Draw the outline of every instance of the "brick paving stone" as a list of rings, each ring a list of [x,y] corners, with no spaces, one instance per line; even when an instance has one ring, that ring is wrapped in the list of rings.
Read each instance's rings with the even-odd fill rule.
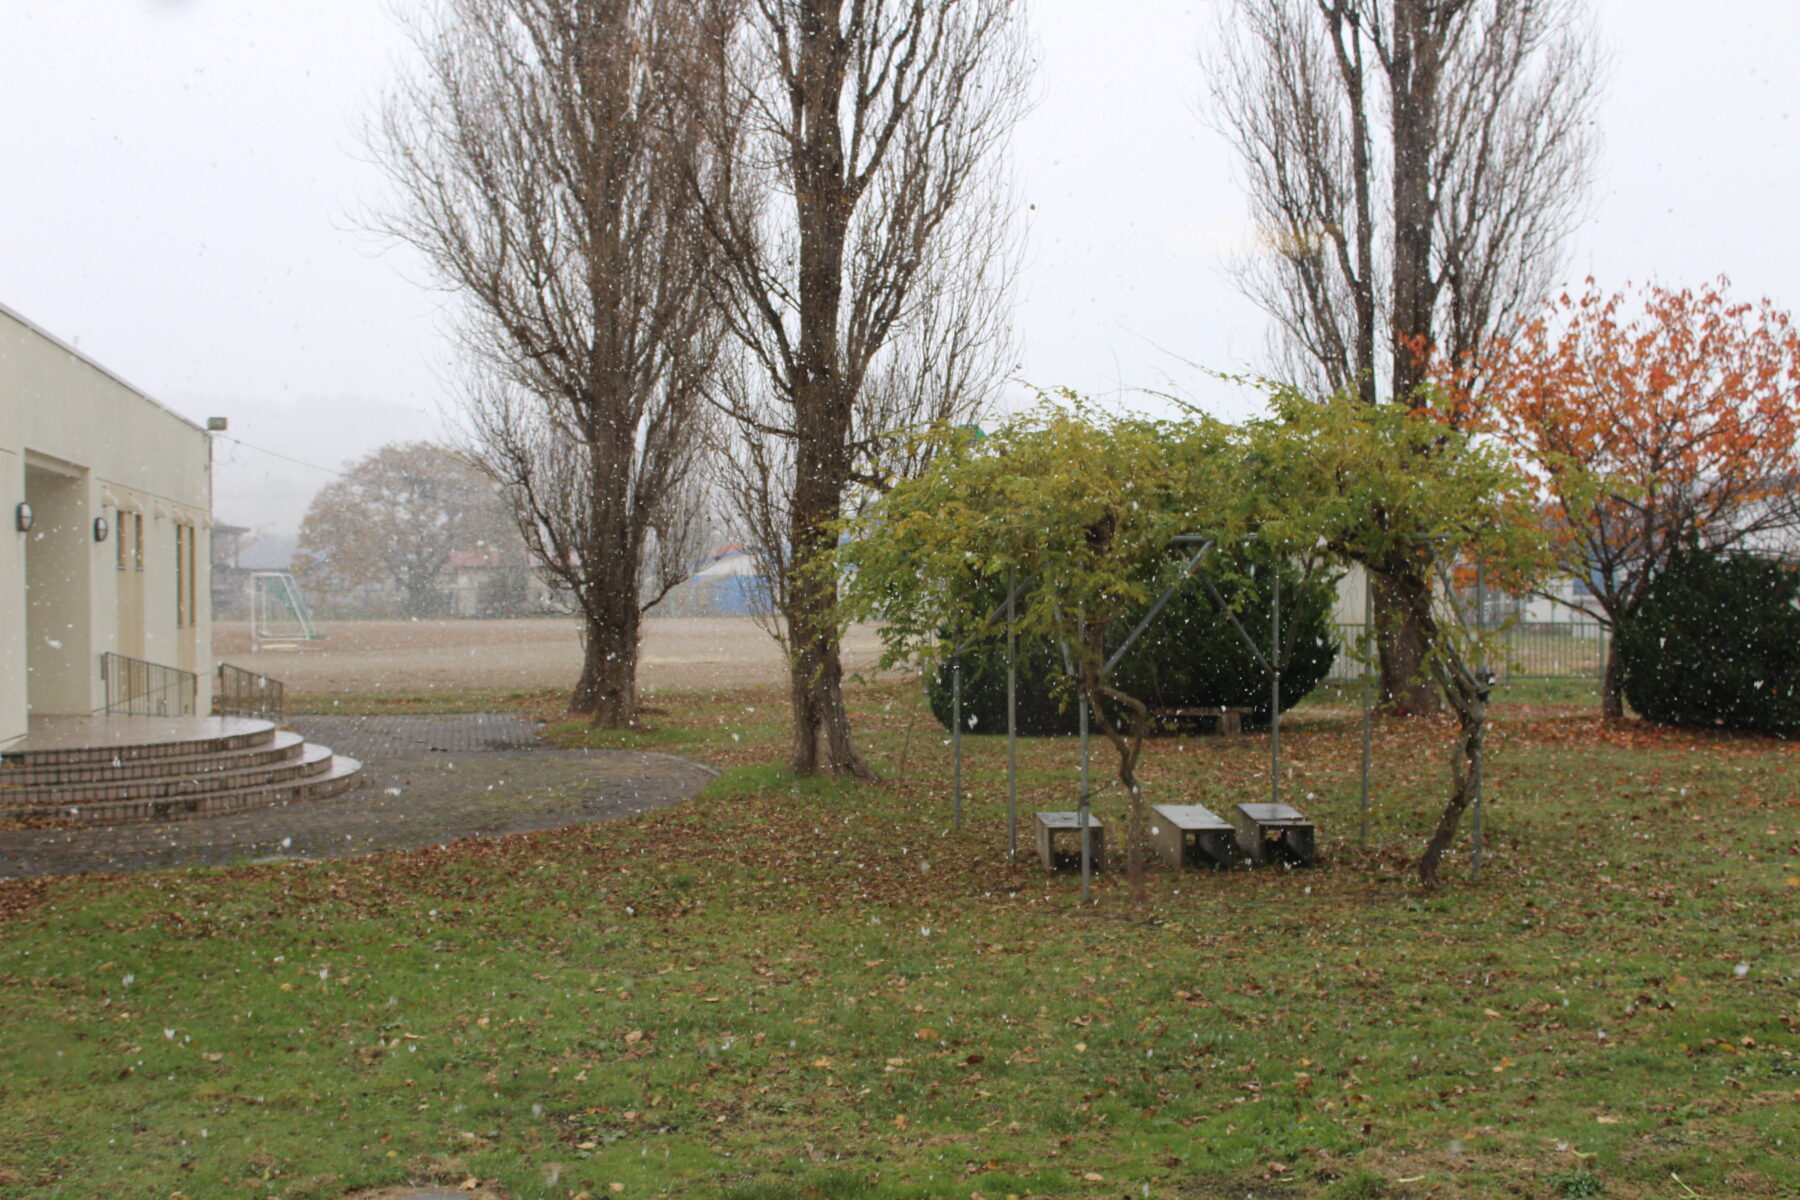
[[[366,762],[426,752],[463,753],[541,749],[539,724],[513,714],[485,713],[441,716],[296,714],[286,723],[310,741]]]
[[[543,748],[531,723],[507,714],[476,714],[464,716],[294,717],[291,724],[308,738],[364,761],[364,783],[342,796],[177,823],[48,830],[0,830],[0,878],[208,866],[248,861],[324,858],[426,846],[468,836],[495,836],[589,824],[676,803],[694,794],[714,773],[708,768],[673,756],[643,751],[557,750]]]

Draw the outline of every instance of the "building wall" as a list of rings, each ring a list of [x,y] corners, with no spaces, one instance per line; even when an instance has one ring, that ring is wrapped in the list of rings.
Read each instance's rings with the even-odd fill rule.
[[[133,632],[141,627],[141,658],[199,674],[199,711],[210,711],[210,612],[207,544],[211,505],[210,446],[206,432],[0,306],[0,695],[0,744],[25,733],[28,714],[93,712],[105,706],[99,666],[102,651],[132,653]],[[194,604],[178,596],[177,548],[192,528]],[[37,513],[31,533],[16,532],[14,515],[20,501],[30,501]],[[142,522],[141,570],[135,540],[122,564],[120,537]],[[94,520],[104,517],[109,527],[105,542],[94,540]]]

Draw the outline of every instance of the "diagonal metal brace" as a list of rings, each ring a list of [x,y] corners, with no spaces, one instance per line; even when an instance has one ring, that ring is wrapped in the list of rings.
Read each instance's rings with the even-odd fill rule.
[[[1250,651],[1266,676],[1274,677],[1277,673],[1255,640],[1251,638],[1209,577],[1204,572],[1200,572],[1199,577],[1210,598],[1230,622],[1243,643]]]
[[[1102,679],[1116,667],[1123,657],[1147,629],[1167,603],[1195,572],[1204,557],[1213,549],[1215,544],[1211,538],[1204,538],[1201,543],[1200,549],[1192,556],[1173,583],[1163,592],[1136,626],[1107,660],[1101,671]],[[1188,544],[1192,535],[1183,535],[1171,540],[1179,544]]]

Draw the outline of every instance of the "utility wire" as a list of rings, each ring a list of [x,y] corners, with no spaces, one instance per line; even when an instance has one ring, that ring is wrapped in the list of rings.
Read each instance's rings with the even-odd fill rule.
[[[226,433],[214,433],[214,437],[286,462],[320,471],[338,478],[345,477],[345,472],[339,469],[327,467],[302,460],[249,443]]]

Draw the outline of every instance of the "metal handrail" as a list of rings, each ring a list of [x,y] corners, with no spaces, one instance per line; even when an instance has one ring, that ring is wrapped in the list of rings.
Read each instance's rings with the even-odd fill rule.
[[[215,715],[240,716],[280,721],[284,715],[284,685],[282,681],[220,661],[217,670],[218,675],[213,704]]]
[[[193,672],[150,662],[111,652],[101,654],[101,671],[105,692],[105,710],[108,714],[154,716],[191,716],[197,714],[198,676]]]

